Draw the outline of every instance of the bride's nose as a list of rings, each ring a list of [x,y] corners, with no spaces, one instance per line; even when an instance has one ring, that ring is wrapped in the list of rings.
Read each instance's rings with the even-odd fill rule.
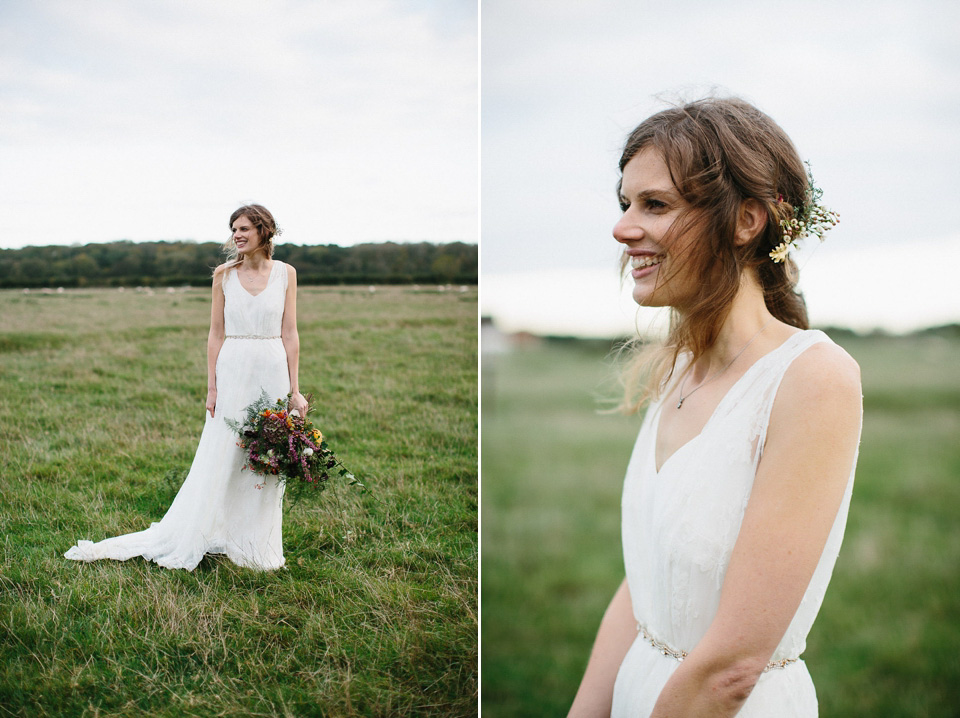
[[[612,234],[616,241],[623,243],[642,239],[644,234],[642,228],[629,215],[629,213],[624,213],[620,218],[613,228]]]

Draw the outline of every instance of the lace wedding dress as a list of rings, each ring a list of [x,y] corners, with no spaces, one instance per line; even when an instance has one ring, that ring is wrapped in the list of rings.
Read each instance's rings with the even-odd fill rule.
[[[216,365],[217,399],[214,418],[207,416],[193,464],[175,499],[161,521],[142,531],[94,542],[81,540],[64,555],[69,559],[87,561],[102,559],[126,560],[139,555],[166,567],[193,570],[207,553],[225,553],[235,564],[258,569],[275,569],[284,565],[281,531],[283,484],[272,477],[265,478],[240,469],[245,460],[236,435],[225,423],[224,418],[241,419],[245,408],[265,390],[271,399],[285,397],[290,387],[286,354],[280,337],[288,275],[285,264],[274,260],[265,290],[253,296],[242,287],[235,270],[228,270],[223,281],[225,338]]]
[[[635,618],[641,630],[620,666],[614,690],[612,717],[649,717],[662,688],[679,664],[678,657],[698,645],[716,613],[724,577],[750,494],[777,389],[790,363],[814,343],[831,341],[822,331],[804,331],[795,334],[750,367],[723,398],[700,434],[671,455],[657,472],[655,442],[662,405],[657,402],[648,409],[627,471],[622,498],[622,536],[626,574]],[[808,718],[818,714],[816,693],[805,664],[799,658],[824,597],[842,541],[855,473],[852,468],[844,496],[819,562],[800,605],[770,663],[737,716],[741,718]]]

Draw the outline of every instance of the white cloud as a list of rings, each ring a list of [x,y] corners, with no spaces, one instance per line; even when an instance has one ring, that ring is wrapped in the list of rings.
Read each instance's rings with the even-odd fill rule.
[[[797,260],[801,267],[801,287],[807,303],[811,323],[815,326],[843,326],[866,332],[878,328],[901,333],[923,327],[960,321],[960,294],[956,290],[956,267],[960,265],[960,234],[944,238],[910,242],[902,253],[866,252],[826,244],[804,247]],[[629,281],[621,286],[614,265],[608,269],[572,268],[535,269],[505,273],[484,274],[481,295],[481,313],[492,317],[499,329],[509,332],[525,331],[545,335],[612,338],[656,331],[665,327],[665,311],[637,307],[631,298]],[[915,257],[930,257],[931,261],[916,261]]]
[[[209,224],[220,238],[227,215],[240,200],[255,199],[269,206],[287,228],[286,241],[351,243],[382,240],[477,241],[477,31],[475,14],[378,0],[355,3],[297,0],[273,3],[177,0],[139,3],[101,0],[90,2],[13,3],[6,5],[0,68],[0,111],[6,120],[0,127],[0,209],[9,220],[4,245],[182,237],[211,239]]]
[[[498,328],[506,332],[526,331],[542,335],[612,338],[631,335],[638,330],[646,330],[661,312],[655,310],[639,309],[630,296],[629,287],[620,287],[615,270],[565,268],[523,271],[484,275],[481,294],[481,313],[491,317]]]
[[[814,324],[847,326],[860,330],[880,328],[896,332],[905,332],[924,327],[960,322],[960,294],[956,290],[956,267],[960,265],[960,234],[942,238],[908,241],[897,251],[867,251],[824,245],[817,249],[802,266],[801,283],[808,305],[811,320]]]
[[[655,96],[695,98],[713,90],[752,100],[782,125],[813,168],[827,205],[840,211],[844,220],[827,243],[858,255],[891,254],[915,245],[915,237],[942,237],[952,232],[954,210],[949,198],[960,194],[960,133],[960,48],[955,37],[960,21],[960,5],[939,0],[834,3],[818,0],[800,6],[787,0],[742,0],[732,3],[681,0],[667,5],[609,0],[586,4],[568,0],[555,3],[490,0],[483,8],[483,206],[482,277],[522,272],[604,270],[616,250],[610,232],[617,217],[614,193],[620,147],[629,130],[662,105]],[[904,292],[903,302],[916,317],[933,316],[932,306],[918,304],[921,289]],[[857,271],[847,277],[858,297],[872,295],[872,275]],[[860,321],[851,305],[849,321]]]

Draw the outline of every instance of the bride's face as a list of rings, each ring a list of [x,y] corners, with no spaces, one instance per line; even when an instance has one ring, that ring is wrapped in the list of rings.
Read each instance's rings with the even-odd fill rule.
[[[253,254],[261,245],[261,241],[259,232],[247,216],[241,216],[232,224],[233,239],[240,255]]]
[[[646,306],[671,306],[681,309],[695,292],[695,282],[684,269],[682,259],[690,251],[692,242],[687,231],[676,237],[676,232],[671,233],[674,224],[691,206],[682,198],[674,185],[667,167],[659,151],[649,146],[637,153],[623,168],[620,201],[624,213],[613,229],[613,237],[623,245],[624,257],[634,283],[632,294],[638,304]]]

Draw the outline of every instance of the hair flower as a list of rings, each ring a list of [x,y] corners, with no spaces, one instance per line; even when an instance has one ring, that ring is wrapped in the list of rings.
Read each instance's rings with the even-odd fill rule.
[[[793,217],[779,220],[783,240],[768,254],[775,263],[785,262],[791,248],[798,249],[800,240],[812,235],[817,237],[820,241],[824,241],[824,234],[839,222],[839,214],[818,203],[824,191],[815,184],[809,162],[805,162],[807,169],[808,186],[803,204],[793,208]],[[778,204],[783,202],[783,195],[778,193]]]
[[[784,262],[788,257],[790,246],[787,242],[782,242],[770,252],[771,259],[776,263]]]

